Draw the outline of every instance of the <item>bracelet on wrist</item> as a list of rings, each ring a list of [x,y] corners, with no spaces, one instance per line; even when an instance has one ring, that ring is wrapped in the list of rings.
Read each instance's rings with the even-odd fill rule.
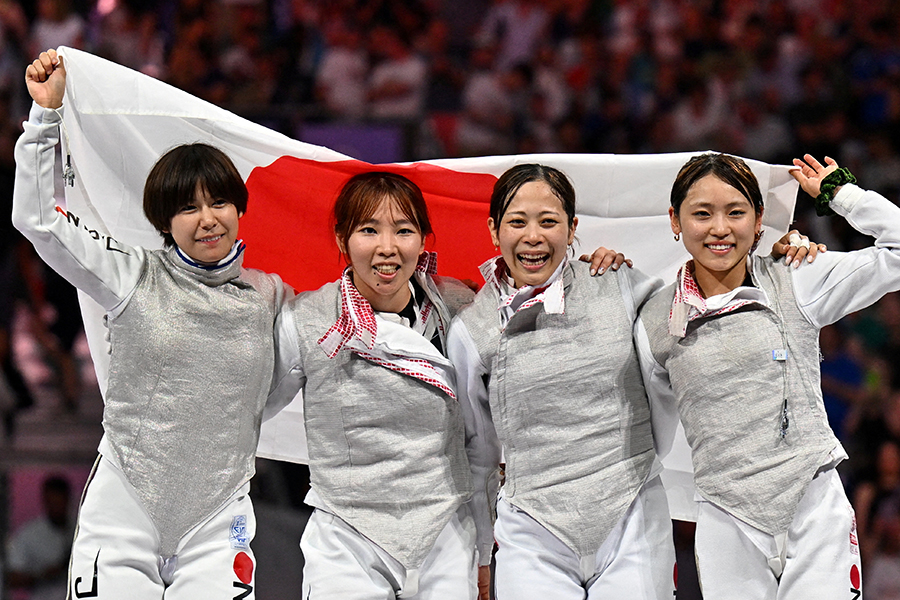
[[[820,187],[820,193],[815,199],[816,212],[818,216],[830,216],[836,214],[830,206],[830,203],[834,196],[835,189],[843,185],[856,183],[858,181],[846,167],[842,167],[837,169],[821,180]]]

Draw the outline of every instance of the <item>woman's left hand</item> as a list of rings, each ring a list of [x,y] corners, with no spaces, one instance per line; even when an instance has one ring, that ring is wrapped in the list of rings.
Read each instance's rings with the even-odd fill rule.
[[[798,230],[791,230],[773,245],[772,250],[772,257],[777,258],[785,257],[785,264],[791,264],[795,268],[799,267],[804,257],[808,263],[812,263],[815,259],[818,253],[823,253],[827,251],[827,247],[823,244],[818,244],[811,242],[807,236],[800,234]]]
[[[799,183],[802,189],[810,196],[815,199],[819,196],[821,181],[838,168],[837,162],[833,159],[827,156],[824,159],[826,165],[824,166],[810,154],[805,154],[802,160],[797,158],[792,159],[795,168],[791,169],[790,173]]]
[[[632,268],[633,263],[630,259],[626,259],[622,253],[618,253],[614,250],[600,247],[590,255],[585,254],[580,257],[581,261],[591,263],[590,271],[592,275],[603,274],[609,267],[616,271],[623,263]]]

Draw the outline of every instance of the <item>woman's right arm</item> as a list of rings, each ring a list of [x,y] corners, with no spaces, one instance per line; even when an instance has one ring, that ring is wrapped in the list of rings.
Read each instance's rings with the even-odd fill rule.
[[[654,446],[663,468],[661,477],[666,490],[671,518],[676,520],[697,521],[697,505],[694,501],[693,470],[691,458],[691,451],[681,424],[676,401],[667,370],[657,361],[652,352],[648,335],[641,315],[635,321],[633,333],[645,389],[650,407]]]
[[[292,310],[294,299],[282,304],[275,322],[274,333],[275,359],[273,377],[266,406],[263,415],[264,421],[273,417],[291,402],[306,384],[306,377],[302,367],[302,358],[300,350],[300,341]]]
[[[24,132],[15,147],[16,173],[12,217],[13,223],[32,243],[43,260],[53,269],[100,304],[105,310],[112,310],[130,295],[140,278],[144,263],[144,250],[129,247],[89,227],[75,215],[56,208],[54,196],[55,147],[59,140],[61,96],[57,86],[64,85],[64,72],[60,63],[49,77],[44,73],[44,82],[37,81],[31,64],[26,74],[29,90],[36,101],[24,126]],[[56,89],[44,88],[52,83]]]
[[[499,467],[501,456],[500,445],[491,416],[488,393],[485,377],[488,373],[481,360],[472,337],[462,320],[454,318],[447,339],[447,354],[453,364],[456,373],[457,393],[466,428],[466,447],[473,478],[474,491],[472,507],[477,529],[477,545],[482,566],[490,564],[494,541],[493,534],[493,514],[499,486]]]

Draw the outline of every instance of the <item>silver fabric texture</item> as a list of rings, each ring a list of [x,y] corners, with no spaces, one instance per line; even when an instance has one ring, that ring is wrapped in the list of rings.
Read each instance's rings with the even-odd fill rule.
[[[655,358],[668,372],[692,454],[695,484],[702,496],[767,534],[776,535],[788,530],[800,499],[817,469],[828,461],[828,456],[839,444],[828,424],[821,393],[819,363],[818,329],[806,320],[796,305],[789,268],[768,258],[753,257],[753,283],[765,291],[772,306],[750,305],[731,313],[690,322],[683,340],[668,334],[667,323],[675,286],[668,286],[648,302],[641,314]],[[786,391],[789,423],[785,437],[781,436],[782,410]],[[787,349],[787,361],[773,360],[773,350]]]
[[[172,556],[181,537],[223,504],[252,474],[262,412],[271,382],[274,360],[273,330],[277,280],[258,271],[242,270],[240,258],[215,276],[188,267],[170,251],[151,251],[136,291],[123,312],[108,322],[112,352],[103,425],[115,459],[152,519],[160,535],[160,555]]]
[[[419,567],[449,519],[472,494],[471,476],[466,454],[463,417],[457,401],[429,384],[371,362],[346,349],[330,360],[316,342],[341,312],[338,283],[331,283],[315,291],[299,294],[290,304],[300,342],[301,365],[306,378],[303,394],[312,486],[327,508],[411,570]],[[436,277],[436,290],[465,295],[459,282]],[[439,314],[451,311],[442,307]]]
[[[587,264],[571,263],[564,271],[565,314],[546,314],[541,303],[516,313],[501,333],[496,288],[484,285],[472,306],[461,311],[461,318],[472,336],[484,364],[490,366],[489,396],[493,422],[506,454],[506,479],[502,493],[511,504],[525,511],[581,556],[592,556],[628,509],[649,473],[654,459],[649,409],[632,337],[632,329],[615,274],[591,278]]]

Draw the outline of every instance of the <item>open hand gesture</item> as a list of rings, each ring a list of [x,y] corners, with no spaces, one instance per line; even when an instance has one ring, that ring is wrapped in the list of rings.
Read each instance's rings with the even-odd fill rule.
[[[824,166],[810,154],[805,154],[803,160],[795,158],[792,163],[798,168],[790,170],[793,177],[799,182],[802,189],[813,198],[817,198],[820,193],[820,186],[822,179],[834,171],[838,169],[838,165],[834,159],[826,156],[824,160],[827,166]]]

